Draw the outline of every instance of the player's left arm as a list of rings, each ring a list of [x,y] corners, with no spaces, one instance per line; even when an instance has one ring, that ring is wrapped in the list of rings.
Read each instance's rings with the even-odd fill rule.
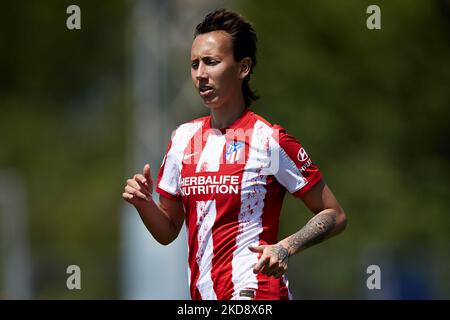
[[[345,229],[347,221],[345,213],[328,186],[321,180],[305,193],[302,199],[306,206],[314,213],[314,217],[308,221],[306,225],[297,232],[278,243],[286,248],[291,256],[340,233]]]
[[[289,257],[323,241],[340,233],[345,229],[347,220],[344,211],[336,199],[329,187],[321,180],[303,194],[302,200],[305,204],[315,215],[300,230],[284,239],[274,245],[263,245],[256,247],[251,247],[250,250],[254,252],[262,252],[261,257],[253,269],[255,273],[260,272],[264,274],[278,278],[287,271]]]

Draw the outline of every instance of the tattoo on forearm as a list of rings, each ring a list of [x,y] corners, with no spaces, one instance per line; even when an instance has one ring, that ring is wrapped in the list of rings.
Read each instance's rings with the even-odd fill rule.
[[[323,241],[332,231],[335,227],[336,223],[336,218],[335,214],[329,213],[322,213],[324,214],[319,214],[313,218],[300,230],[291,236],[288,240],[289,249],[294,252],[297,252],[297,250],[302,250],[319,243]]]
[[[271,251],[275,254],[277,255],[279,262],[280,260],[282,264],[283,263],[287,262],[289,255],[288,250],[281,245],[276,245],[272,247],[271,246]]]

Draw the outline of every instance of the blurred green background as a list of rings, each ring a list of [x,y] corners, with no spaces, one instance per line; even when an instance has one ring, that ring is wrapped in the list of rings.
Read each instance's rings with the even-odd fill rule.
[[[450,1],[369,1],[351,0],[338,3],[331,0],[277,2],[263,1],[218,1],[207,5],[237,10],[252,21],[259,37],[258,63],[251,83],[261,97],[252,109],[272,122],[281,124],[302,142],[347,213],[349,225],[343,234],[291,258],[289,271],[290,287],[296,299],[405,299],[409,298],[450,299],[450,125]],[[0,172],[13,172],[23,179],[26,191],[27,235],[30,248],[33,299],[120,299],[121,194],[126,178],[137,168],[130,168],[127,144],[133,124],[130,114],[133,107],[129,76],[133,52],[129,26],[135,1],[52,1],[42,3],[30,1],[8,2],[2,4],[4,14],[0,20]],[[298,230],[312,216],[299,200],[287,196],[282,213],[280,238]],[[171,79],[189,77],[189,45],[170,53],[169,66],[168,93],[179,89]],[[177,124],[208,113],[197,97],[195,107],[187,110],[182,104],[167,109],[171,122],[166,130],[170,132]],[[84,288],[79,291],[67,291],[65,270],[71,263],[82,267]],[[82,12],[82,30],[71,31],[66,28],[66,8],[71,4],[79,5]],[[373,263],[382,268],[382,290],[368,291],[366,267]],[[201,17],[208,11],[192,2],[168,1],[173,17],[183,17],[183,6],[199,12],[193,15]],[[366,9],[372,3],[381,7],[381,30],[368,30]],[[1,279],[0,298],[9,298]],[[192,34],[194,23],[182,27]],[[0,257],[0,272],[4,267],[5,254]]]

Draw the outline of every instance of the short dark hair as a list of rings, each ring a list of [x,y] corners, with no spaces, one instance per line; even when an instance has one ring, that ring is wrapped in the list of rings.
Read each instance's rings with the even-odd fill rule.
[[[233,55],[235,60],[239,61],[246,57],[250,58],[252,62],[249,74],[244,78],[242,89],[245,103],[247,107],[259,98],[253,90],[249,86],[250,77],[257,62],[256,56],[257,50],[257,37],[252,24],[239,14],[229,10],[222,8],[213,11],[207,14],[201,23],[196,26],[194,34],[194,40],[198,35],[216,31],[225,31],[231,36],[232,42]]]

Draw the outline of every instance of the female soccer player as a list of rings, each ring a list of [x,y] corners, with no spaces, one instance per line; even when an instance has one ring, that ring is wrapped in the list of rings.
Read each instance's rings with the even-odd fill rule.
[[[148,163],[144,166],[143,174],[137,174],[126,182],[123,198],[135,206],[148,230],[159,243],[167,245],[177,237],[185,220],[188,232],[188,262],[191,299],[291,299],[286,274],[289,257],[342,231],[347,223],[345,213],[329,188],[322,179],[321,173],[299,142],[278,125],[273,125],[252,111],[249,106],[258,98],[249,86],[250,76],[256,64],[256,35],[251,24],[238,14],[224,9],[210,12],[196,28],[191,50],[191,78],[205,106],[209,109],[209,115],[181,125],[174,132],[158,175],[156,190],[160,195],[158,204],[152,200],[153,184]],[[278,241],[279,216],[286,191],[301,199],[315,216],[294,235]]]

